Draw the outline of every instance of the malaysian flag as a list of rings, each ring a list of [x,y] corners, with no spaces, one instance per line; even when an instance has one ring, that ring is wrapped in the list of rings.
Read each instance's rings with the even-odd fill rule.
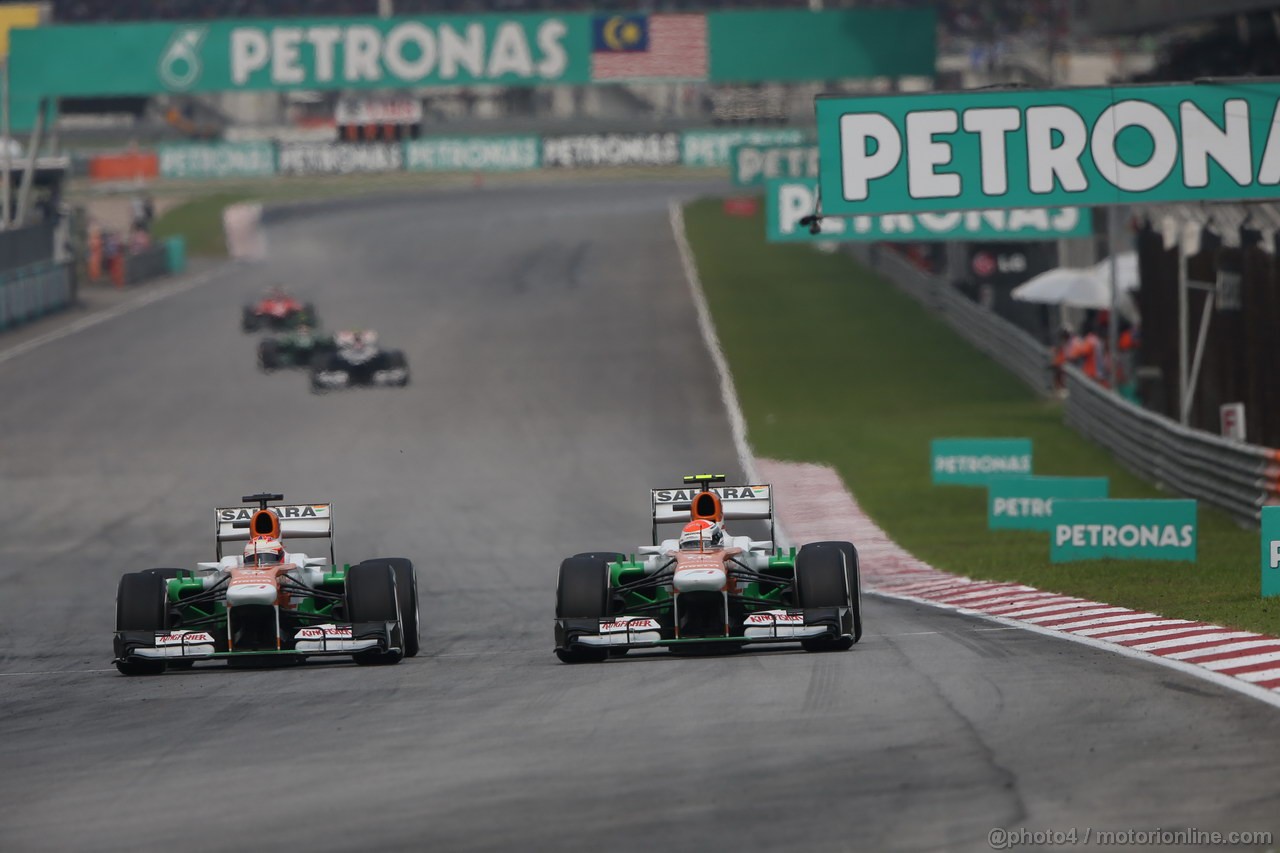
[[[707,24],[705,14],[655,14],[651,15],[621,15],[595,18],[593,24],[592,80],[650,80],[661,79],[706,80],[708,72]]]

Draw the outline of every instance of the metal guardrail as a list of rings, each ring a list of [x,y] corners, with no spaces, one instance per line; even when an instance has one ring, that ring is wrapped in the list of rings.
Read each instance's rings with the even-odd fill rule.
[[[1052,390],[1051,355],[1049,350],[1028,333],[1004,318],[974,302],[939,277],[925,272],[894,251],[860,244],[848,244],[852,253],[862,261],[887,277],[901,289],[938,315],[962,336],[1041,395],[1048,395]]]
[[[55,224],[43,222],[17,228],[0,231],[0,273],[19,272],[22,268],[52,261],[54,256]]]
[[[1262,506],[1280,503],[1280,450],[1237,442],[1203,431],[1195,430],[1133,404],[1069,366],[1065,370],[1067,395],[1064,407],[1064,421],[1076,431],[1111,451],[1127,467],[1151,483],[1223,508],[1240,521],[1257,524]],[[1051,357],[1049,349],[1012,323],[966,298],[942,279],[922,271],[895,252],[863,244],[848,244],[848,251],[944,319],[958,333],[1044,396],[1052,393]]]
[[[1072,428],[1109,449],[1125,466],[1157,485],[1222,507],[1239,520],[1258,523],[1262,506],[1280,501],[1280,450],[1228,440],[1210,433],[1187,428],[1168,418],[1146,410],[1112,393],[1070,366],[1065,370],[1067,393],[1065,420]]]
[[[71,265],[65,264],[40,264],[12,272],[0,278],[0,330],[31,320],[71,304],[73,294]]]

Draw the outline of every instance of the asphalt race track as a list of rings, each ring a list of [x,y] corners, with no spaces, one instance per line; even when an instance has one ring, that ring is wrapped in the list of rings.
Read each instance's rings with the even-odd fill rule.
[[[912,605],[866,601],[867,637],[850,653],[755,652],[710,659],[641,654],[595,666],[561,666],[551,653],[554,586],[559,559],[578,550],[632,548],[647,539],[647,490],[697,468],[737,469],[712,366],[701,342],[667,218],[667,199],[697,193],[700,185],[652,182],[497,189],[420,197],[284,219],[270,232],[271,258],[0,364],[0,851],[283,850],[985,850],[990,828],[1270,830],[1280,828],[1280,712],[1189,676],[1077,645]],[[259,489],[335,504],[339,560],[405,555],[416,561],[423,584],[424,653],[393,668],[360,668],[345,662],[260,672],[206,665],[156,678],[121,678],[110,665],[115,587],[121,572],[212,559],[212,508]],[[315,302],[328,325],[377,327],[385,344],[406,349],[413,374],[410,387],[312,396],[302,374],[259,374],[252,339],[238,330],[240,304],[276,282]]]

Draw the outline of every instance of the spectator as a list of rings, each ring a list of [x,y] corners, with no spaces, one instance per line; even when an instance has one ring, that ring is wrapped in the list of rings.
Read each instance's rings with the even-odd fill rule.
[[[1081,342],[1070,326],[1065,325],[1059,330],[1057,343],[1053,349],[1052,359],[1053,385],[1056,394],[1062,397],[1065,393],[1065,383],[1064,366],[1072,360],[1074,352]]]

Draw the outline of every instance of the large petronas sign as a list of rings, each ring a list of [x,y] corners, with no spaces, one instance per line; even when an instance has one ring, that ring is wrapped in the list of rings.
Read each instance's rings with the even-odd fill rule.
[[[1280,83],[1265,82],[1038,90],[985,91],[889,96],[818,98],[817,105],[823,211],[832,215],[1072,206],[1129,203],[1276,198],[1280,193]]]

